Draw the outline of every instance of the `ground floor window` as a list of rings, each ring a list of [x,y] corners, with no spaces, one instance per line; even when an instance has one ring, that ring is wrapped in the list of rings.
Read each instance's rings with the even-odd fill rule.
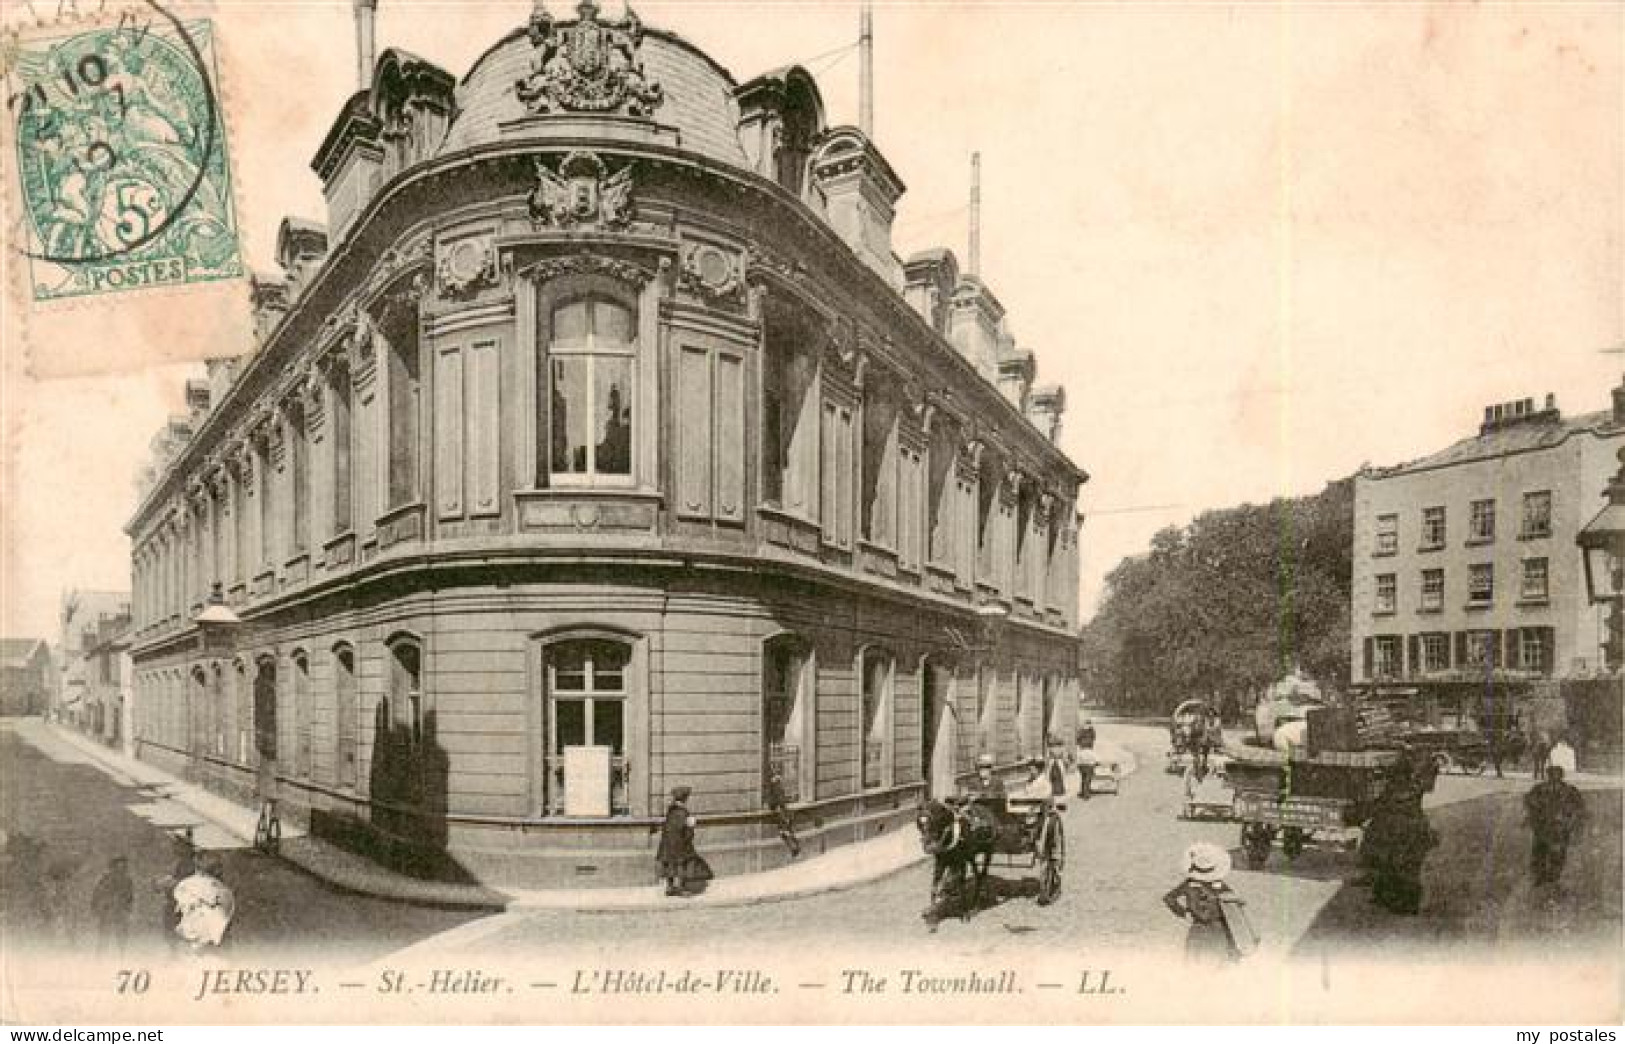
[[[547,691],[547,810],[549,814],[588,817],[626,814],[630,813],[625,750],[630,643],[598,638],[558,642],[548,647],[544,656]]]
[[[1377,636],[1374,641],[1374,653],[1373,672],[1376,677],[1398,677],[1402,670],[1402,650],[1400,636],[1388,635],[1386,636]]]
[[[806,750],[803,739],[810,714],[811,685],[808,678],[808,656],[805,644],[794,636],[782,635],[769,640],[763,651],[763,727],[764,783],[777,775],[784,801],[792,803],[802,800],[802,776]]]

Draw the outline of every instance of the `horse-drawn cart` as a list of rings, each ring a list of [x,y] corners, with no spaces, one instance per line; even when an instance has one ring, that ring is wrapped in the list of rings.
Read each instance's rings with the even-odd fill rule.
[[[1324,751],[1312,757],[1298,747],[1287,753],[1248,744],[1227,745],[1227,774],[1235,793],[1234,816],[1242,823],[1240,840],[1250,869],[1263,868],[1278,836],[1286,858],[1295,859],[1311,841],[1351,844],[1358,830],[1368,819],[1388,777],[1403,755],[1394,750]]]
[[[997,855],[1000,867],[1037,872],[1037,903],[1047,905],[1059,897],[1066,855],[1064,829],[1059,803],[1054,797],[984,797],[960,798],[927,802],[916,819],[925,851],[934,857],[930,914],[939,914],[945,902],[956,899],[966,916],[980,904],[988,871]]]
[[[1216,735],[1218,718],[1214,710],[1204,700],[1187,700],[1178,705],[1170,718],[1169,733],[1170,741],[1166,756],[1165,771],[1174,774],[1183,774],[1195,760],[1203,757],[1219,745]]]

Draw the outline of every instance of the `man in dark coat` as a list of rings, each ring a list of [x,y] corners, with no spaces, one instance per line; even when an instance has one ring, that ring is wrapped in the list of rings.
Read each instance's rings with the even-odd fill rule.
[[[1413,915],[1419,913],[1423,894],[1422,874],[1428,853],[1439,841],[1422,810],[1422,801],[1427,785],[1408,761],[1402,760],[1377,803],[1373,815],[1365,827],[1361,845],[1362,861],[1372,873],[1373,901],[1392,912]]]
[[[1546,780],[1532,788],[1526,795],[1524,801],[1527,819],[1532,833],[1531,872],[1536,886],[1555,884],[1559,879],[1566,863],[1570,843],[1583,829],[1587,814],[1583,797],[1578,789],[1564,781],[1564,771],[1561,766],[1549,765],[1546,770]]]
[[[108,949],[115,954],[122,954],[127,943],[133,899],[133,883],[129,874],[127,857],[115,856],[109,862],[107,869],[95,886],[91,898],[91,908],[96,928],[98,953]]]
[[[686,885],[686,876],[690,862],[697,856],[694,843],[696,821],[686,804],[693,790],[687,786],[679,786],[673,789],[661,830],[657,856],[662,876],[666,879],[666,896],[685,897],[691,894]]]

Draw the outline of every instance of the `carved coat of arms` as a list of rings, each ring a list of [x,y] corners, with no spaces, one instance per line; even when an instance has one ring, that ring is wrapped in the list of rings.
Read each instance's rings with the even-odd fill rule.
[[[593,152],[577,151],[567,155],[559,165],[556,174],[540,156],[535,161],[537,184],[528,197],[530,217],[538,224],[566,228],[594,224],[610,229],[623,228],[630,223],[632,215],[632,172],[630,164],[610,175],[602,160]]]
[[[663,100],[662,87],[646,78],[638,52],[642,38],[642,23],[628,6],[626,18],[618,23],[599,20],[597,0],[580,0],[576,22],[559,26],[538,2],[528,25],[528,35],[535,49],[532,72],[516,82],[516,94],[531,113],[544,114],[555,111],[601,113],[616,113],[624,107],[626,114],[647,119]]]

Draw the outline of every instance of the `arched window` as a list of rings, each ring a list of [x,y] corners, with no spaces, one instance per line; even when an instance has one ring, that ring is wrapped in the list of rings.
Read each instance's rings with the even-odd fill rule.
[[[311,771],[312,737],[312,725],[310,679],[308,655],[301,651],[292,656],[292,674],[294,758],[293,771],[297,778],[308,779]]]
[[[226,686],[226,675],[223,666],[216,662],[211,672],[209,701],[211,726],[210,749],[212,754],[217,757],[225,757],[227,752],[229,730],[228,721],[230,707]]]
[[[890,654],[877,650],[868,650],[863,653],[861,670],[862,786],[868,788],[888,786],[891,780],[890,761],[892,703],[894,679],[894,664]]]
[[[625,642],[602,637],[560,641],[545,648],[544,657],[547,698],[547,809],[552,815],[599,816],[626,814],[629,810],[625,756],[627,697],[630,689],[628,675],[632,646]]]
[[[233,672],[233,697],[235,702],[234,721],[235,728],[234,755],[236,763],[247,766],[251,763],[253,717],[252,688],[246,664],[238,660]]]
[[[550,482],[561,485],[631,484],[634,437],[636,325],[633,310],[606,296],[595,294],[563,301],[551,312],[547,386],[549,426],[548,467]]]
[[[808,733],[813,717],[812,701],[815,688],[808,647],[798,636],[785,634],[768,639],[763,648],[763,731],[764,783],[776,773],[785,802],[801,801],[811,788],[807,767],[812,761]]]
[[[338,786],[354,789],[358,786],[359,774],[358,752],[359,720],[360,709],[357,695],[354,650],[348,645],[335,646],[333,656],[334,700],[336,721],[335,776]]]
[[[405,728],[413,746],[421,744],[424,738],[425,709],[422,682],[422,662],[421,649],[415,638],[405,637],[393,640],[389,645],[390,656],[389,669],[389,702],[391,719],[394,725]]]

